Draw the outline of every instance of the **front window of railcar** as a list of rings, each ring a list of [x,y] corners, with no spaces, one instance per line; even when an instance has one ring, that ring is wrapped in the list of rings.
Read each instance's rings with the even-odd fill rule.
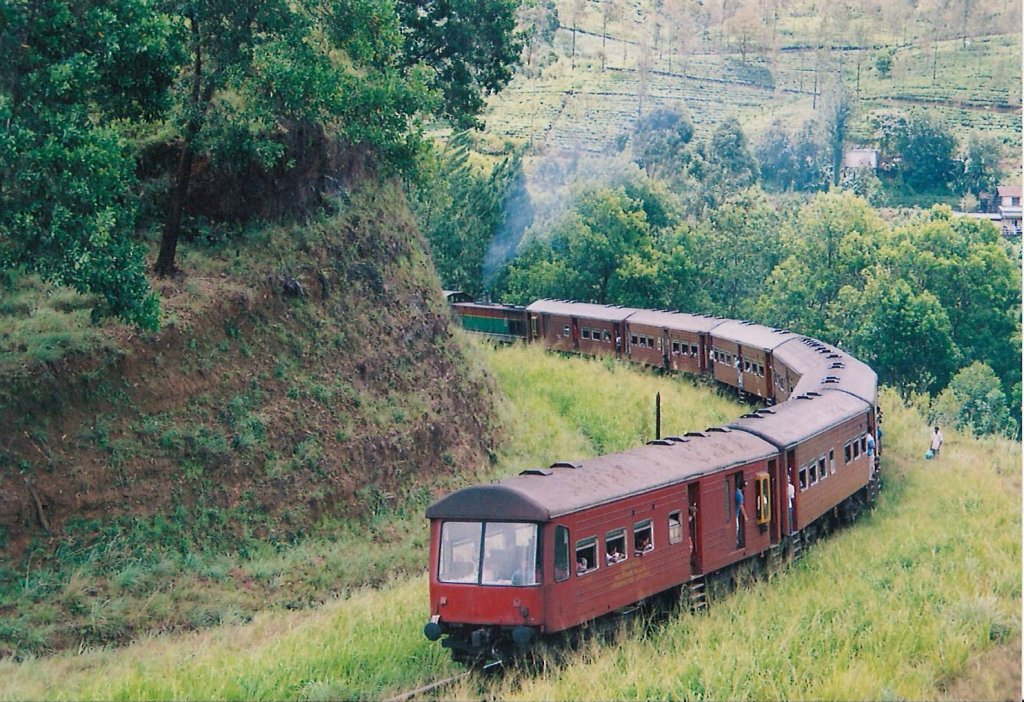
[[[462,583],[477,583],[479,576],[481,528],[480,522],[446,522],[442,525],[440,562],[438,578],[443,582]]]
[[[498,522],[446,522],[442,525],[440,562],[438,578],[443,582],[514,586],[537,585],[540,581],[540,572],[537,524],[528,523]]]

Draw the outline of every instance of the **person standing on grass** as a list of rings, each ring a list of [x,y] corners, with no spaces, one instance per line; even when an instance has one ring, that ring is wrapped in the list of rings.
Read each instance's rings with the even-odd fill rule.
[[[943,436],[938,426],[935,426],[931,442],[931,450],[934,458],[938,458],[943,442]]]

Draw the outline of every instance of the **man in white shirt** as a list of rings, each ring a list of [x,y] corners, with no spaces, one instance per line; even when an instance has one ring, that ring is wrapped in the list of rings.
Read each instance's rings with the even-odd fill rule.
[[[943,442],[943,436],[938,426],[935,426],[933,436],[932,434],[931,449],[934,458],[938,458]]]

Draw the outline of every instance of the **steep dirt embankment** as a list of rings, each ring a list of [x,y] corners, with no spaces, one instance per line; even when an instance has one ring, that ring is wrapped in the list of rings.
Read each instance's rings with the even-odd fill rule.
[[[147,335],[120,329],[119,350],[104,357],[72,358],[48,366],[31,368],[0,389],[0,545],[8,555],[20,553],[33,537],[58,535],[74,521],[212,509],[225,512],[255,535],[306,532],[323,513],[355,515],[412,488],[418,480],[457,465],[479,465],[496,441],[490,380],[469,365],[451,332],[448,312],[422,241],[397,189],[374,187],[358,191],[337,215],[313,224],[259,233],[229,253],[185,260],[186,277],[161,285],[166,323],[159,333]]]

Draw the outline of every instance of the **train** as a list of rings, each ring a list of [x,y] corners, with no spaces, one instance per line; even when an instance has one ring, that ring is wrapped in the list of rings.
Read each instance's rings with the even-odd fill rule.
[[[523,307],[448,298],[454,314],[466,328],[504,342],[514,339],[573,354],[614,357],[652,367],[712,378],[758,406],[728,424],[656,439],[630,450],[589,459],[558,461],[494,483],[467,487],[438,499],[425,510],[430,524],[429,589],[430,615],[423,632],[430,641],[441,640],[457,662],[499,660],[530,649],[537,641],[609,619],[645,603],[668,598],[705,608],[709,586],[735,576],[740,569],[770,570],[798,555],[806,544],[874,504],[881,486],[877,376],[870,367],[839,348],[784,329],[706,315],[547,299]]]

